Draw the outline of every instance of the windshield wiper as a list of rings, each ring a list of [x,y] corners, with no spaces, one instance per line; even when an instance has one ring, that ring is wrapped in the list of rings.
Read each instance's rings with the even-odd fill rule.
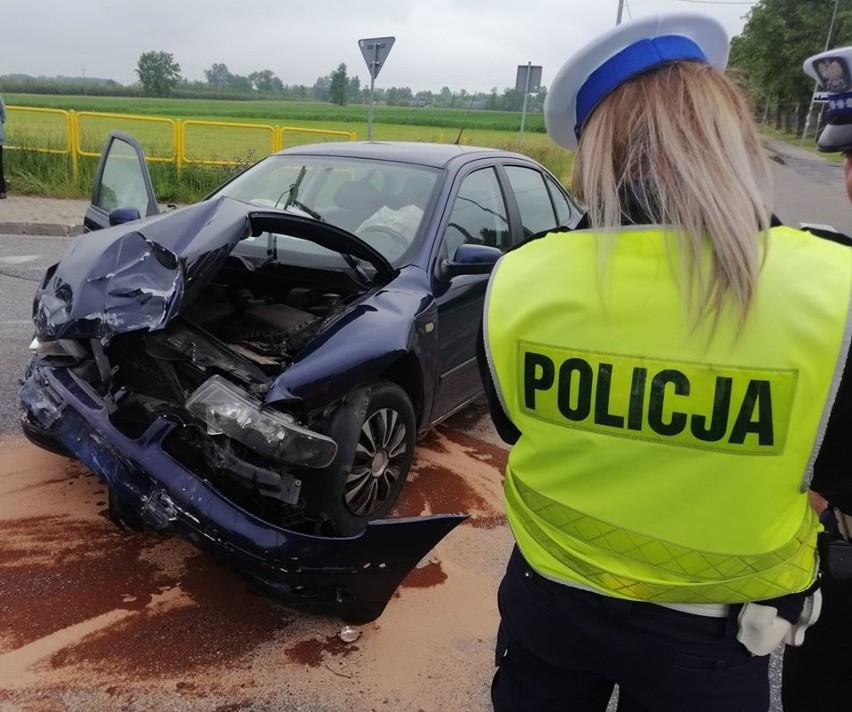
[[[288,196],[283,206],[284,211],[297,201],[299,188],[307,170],[307,166],[303,165],[300,170],[295,181],[286,189],[281,194],[276,201],[275,205],[276,209],[284,195]],[[273,261],[277,260],[277,234],[270,232],[267,241],[267,261]]]
[[[288,196],[282,207],[286,211],[290,206],[294,206],[306,213],[311,217],[317,220],[325,222],[321,214],[298,199],[299,190],[307,170],[307,166],[303,165],[296,179],[279,197],[275,204],[276,209],[284,196]]]
[[[284,211],[291,205],[295,203],[298,197],[299,189],[307,170],[307,166],[303,165],[300,170],[296,179],[282,194],[276,202],[276,208],[285,194],[288,196],[283,206]]]
[[[311,208],[300,201],[295,199],[288,201],[291,206],[292,205],[298,208],[313,218],[320,221],[325,222],[325,221],[321,214],[312,208]]]
[[[368,274],[364,270],[362,266],[362,261],[350,254],[345,252],[340,252],[342,257],[353,270],[364,286],[369,286],[372,282]]]

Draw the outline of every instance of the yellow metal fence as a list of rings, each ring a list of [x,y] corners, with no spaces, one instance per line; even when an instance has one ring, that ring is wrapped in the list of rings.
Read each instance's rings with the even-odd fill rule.
[[[77,178],[79,157],[99,157],[101,146],[111,130],[121,130],[137,136],[144,145],[148,162],[174,163],[179,173],[184,165],[236,166],[298,142],[303,138],[310,140],[357,140],[357,133],[351,132],[246,123],[188,120],[152,116],[6,106],[10,122],[5,149],[25,150],[70,156],[73,178]],[[15,144],[15,134],[27,136],[29,140],[38,137],[35,145]],[[19,120],[21,129],[32,128],[25,131],[14,130]],[[229,144],[233,149],[223,153],[222,148]]]

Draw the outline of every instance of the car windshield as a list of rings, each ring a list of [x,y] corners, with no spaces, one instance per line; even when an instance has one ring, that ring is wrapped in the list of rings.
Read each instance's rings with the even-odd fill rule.
[[[439,175],[439,170],[424,166],[375,160],[329,156],[273,155],[260,162],[223,187],[216,195],[225,196],[264,208],[284,209],[330,223],[356,235],[376,249],[393,265],[400,266],[419,239],[425,210]],[[342,266],[346,263],[339,255],[311,242],[280,234],[274,241],[279,261],[320,256],[324,262],[335,259]],[[266,254],[269,238],[265,235],[243,241],[236,251],[249,255]]]

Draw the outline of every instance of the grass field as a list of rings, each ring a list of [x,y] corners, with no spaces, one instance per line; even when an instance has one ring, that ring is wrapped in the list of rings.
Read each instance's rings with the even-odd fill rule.
[[[237,170],[270,153],[273,143],[269,126],[356,133],[359,139],[367,138],[367,106],[357,105],[343,107],[317,102],[181,100],[8,94],[4,98],[10,108],[7,126],[8,159],[7,176],[15,191],[62,197],[83,197],[89,193],[97,154],[110,130],[121,130],[138,137],[151,161],[152,176],[159,196],[163,201],[190,202],[197,200],[235,172],[235,166],[185,166],[179,177],[174,166],[163,161],[174,161],[173,119],[191,122],[186,127],[186,158],[192,161],[237,162]],[[573,154],[554,145],[543,132],[543,116],[527,115],[524,135],[519,132],[521,118],[519,113],[379,106],[374,108],[372,140],[454,142],[461,132],[463,143],[515,150],[537,159],[565,183],[568,179]],[[81,158],[77,181],[71,178],[69,157],[43,151],[64,151],[67,147],[67,118],[62,112],[78,112],[81,150],[92,156]],[[316,141],[341,139],[318,134],[285,132],[285,146]],[[196,123],[213,121],[254,126],[222,127]],[[55,111],[31,111],[27,109],[46,109]]]
[[[293,122],[318,122],[360,126],[359,133],[366,130],[368,107],[364,105],[340,106],[323,102],[192,100],[179,99],[103,97],[4,94],[6,104],[44,108],[107,113],[123,113],[178,117],[186,119],[211,119],[283,124],[289,125]],[[520,129],[521,116],[520,112],[468,111],[459,109],[392,107],[377,104],[374,108],[374,124],[425,126],[457,131],[465,120],[467,128],[514,132]],[[543,114],[528,114],[525,121],[525,133],[544,133]]]

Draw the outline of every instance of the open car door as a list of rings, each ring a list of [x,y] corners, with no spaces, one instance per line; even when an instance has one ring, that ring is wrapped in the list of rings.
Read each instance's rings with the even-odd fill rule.
[[[119,132],[111,132],[104,145],[95,175],[91,201],[84,218],[84,231],[91,231],[149,216],[158,214],[160,210],[155,196],[143,149],[135,137]]]

